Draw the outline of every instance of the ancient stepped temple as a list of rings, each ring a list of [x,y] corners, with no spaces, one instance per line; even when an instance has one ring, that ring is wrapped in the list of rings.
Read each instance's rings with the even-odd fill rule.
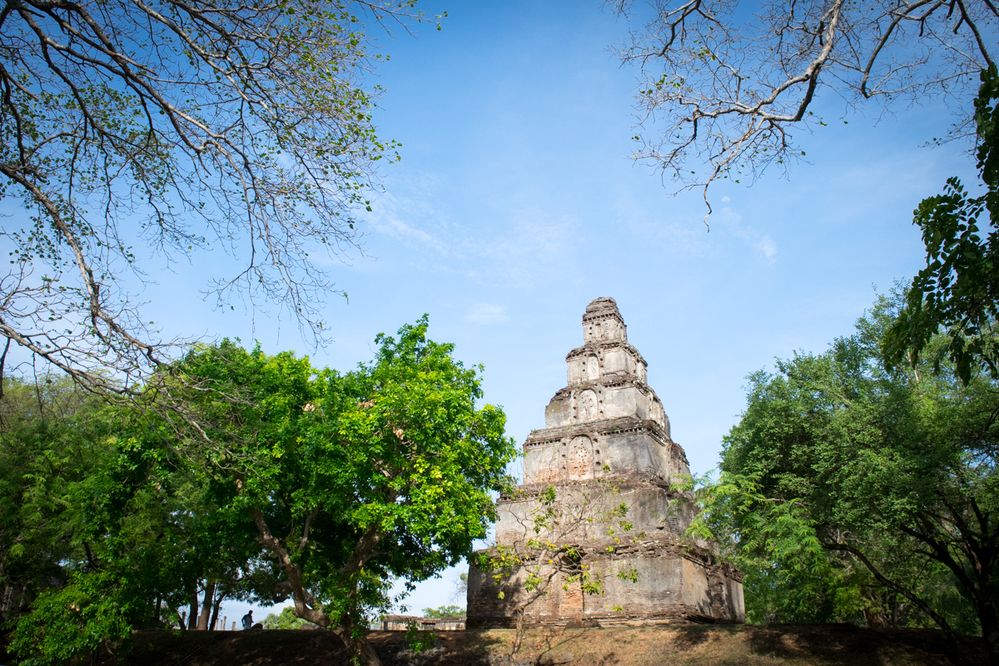
[[[567,354],[568,385],[557,392],[545,410],[545,428],[531,432],[524,444],[524,484],[499,500],[495,547],[484,553],[491,555],[492,568],[472,566],[468,577],[468,627],[510,626],[520,614],[531,624],[579,624],[658,623],[687,620],[733,622],[744,620],[741,577],[737,571],[719,562],[710,544],[692,541],[684,536],[695,510],[685,482],[690,480],[685,451],[671,438],[669,422],[660,399],[647,383],[647,363],[627,340],[626,327],[613,298],[598,298],[588,305],[582,319],[584,344]]]

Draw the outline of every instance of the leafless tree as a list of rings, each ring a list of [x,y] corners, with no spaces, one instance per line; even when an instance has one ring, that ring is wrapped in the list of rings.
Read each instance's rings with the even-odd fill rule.
[[[757,4],[723,0],[652,0],[641,6],[631,0],[617,0],[618,9],[627,15],[653,10],[644,28],[634,32],[622,55],[625,61],[639,64],[643,73],[639,102],[645,116],[637,158],[654,163],[682,189],[701,187],[709,216],[708,188],[719,178],[754,180],[769,165],[786,166],[801,155],[790,136],[795,125],[826,125],[815,99],[833,93],[851,104],[879,97],[884,102],[935,94],[953,96],[963,117],[957,118],[959,131],[970,120],[979,71],[994,63],[999,27],[999,10],[994,0],[769,0]]]
[[[7,269],[0,269],[0,343],[49,362],[90,387],[126,392],[172,353],[142,315],[141,287],[127,287],[122,277],[130,273],[143,285],[152,262],[189,261],[203,248],[225,253],[235,264],[205,288],[221,305],[237,294],[276,303],[296,317],[306,331],[322,335],[319,295],[333,286],[309,254],[342,251],[357,241],[353,212],[365,205],[377,161],[395,158],[395,144],[377,138],[371,120],[373,90],[361,79],[370,58],[364,27],[408,22],[415,0],[266,0],[262,2],[181,0],[3,0],[0,9],[0,245],[10,256]]]

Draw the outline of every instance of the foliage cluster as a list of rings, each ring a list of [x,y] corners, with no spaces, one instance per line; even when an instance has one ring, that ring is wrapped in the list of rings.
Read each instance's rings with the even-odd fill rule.
[[[286,605],[278,614],[272,613],[265,617],[261,623],[264,629],[273,630],[295,630],[316,627],[310,623],[295,615],[294,608]]]
[[[943,328],[948,336],[947,353],[962,380],[968,382],[973,372],[984,371],[999,379],[999,337],[994,327],[999,315],[999,71],[994,64],[980,73],[981,85],[973,107],[977,138],[976,163],[983,192],[976,196],[968,192],[958,178],[948,178],[944,193],[924,199],[915,210],[913,223],[920,227],[926,251],[926,265],[914,278],[908,290],[905,306],[889,331],[885,345],[889,361],[894,364],[915,362],[931,339]],[[939,368],[939,355],[934,359]]]
[[[985,372],[963,383],[951,365],[934,372],[926,361],[919,367],[890,368],[881,349],[887,332],[897,316],[900,299],[882,298],[848,338],[838,339],[823,355],[800,354],[778,363],[775,371],[751,375],[747,411],[725,439],[720,479],[703,491],[704,510],[696,523],[702,533],[714,535],[744,571],[748,616],[755,621],[804,622],[854,621],[876,626],[938,626],[948,632],[982,632],[994,651],[999,631],[999,473],[999,384]],[[947,345],[946,337],[936,337],[928,346],[938,353]]]
[[[504,412],[490,404],[481,406],[480,369],[466,368],[452,357],[452,346],[426,339],[426,318],[393,336],[379,335],[376,359],[344,373],[314,368],[307,358],[245,349],[232,342],[197,346],[153,384],[145,403],[108,405],[82,396],[69,384],[55,381],[44,395],[25,383],[9,379],[3,404],[6,424],[0,435],[3,547],[0,558],[4,599],[19,598],[17,605],[4,607],[6,619],[17,622],[12,647],[29,663],[58,663],[72,654],[104,648],[136,627],[168,625],[197,630],[214,627],[220,601],[228,596],[268,603],[291,598],[295,616],[338,633],[360,659],[378,662],[364,639],[368,617],[387,609],[392,580],[422,581],[470,553],[473,540],[483,538],[494,508],[489,493],[505,485],[505,467],[515,454],[512,442],[504,436]]]
[[[445,605],[432,608],[423,608],[423,617],[436,619],[447,618],[464,617],[465,613],[465,606],[449,605]]]

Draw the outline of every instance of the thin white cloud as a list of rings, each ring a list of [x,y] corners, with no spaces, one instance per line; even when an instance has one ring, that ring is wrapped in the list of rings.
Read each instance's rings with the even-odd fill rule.
[[[743,221],[743,216],[730,206],[726,205],[718,211],[716,219],[717,229],[730,232],[733,236],[749,246],[755,251],[770,265],[776,264],[779,251],[776,241],[769,235],[761,232]]]
[[[755,244],[756,249],[761,253],[768,263],[772,265],[776,263],[778,252],[776,242],[769,236],[764,234]]]
[[[435,239],[427,232],[405,222],[392,212],[386,212],[379,215],[374,215],[370,220],[370,224],[376,232],[400,240],[414,240],[429,244],[436,244]]]
[[[440,209],[433,203],[441,199],[434,183],[409,183],[393,188],[393,194],[383,194],[373,201],[372,212],[365,216],[367,231],[392,241],[379,253],[383,258],[405,247],[405,261],[408,269],[426,273],[440,272],[455,273],[477,282],[517,287],[529,286],[568,267],[577,248],[578,226],[574,219],[538,208],[521,209],[487,223],[483,220],[465,220],[453,222],[449,211]]]
[[[509,315],[506,306],[492,303],[475,303],[469,310],[465,316],[466,321],[474,324],[483,325],[491,325],[504,323],[509,321]]]
[[[414,243],[441,254],[448,254],[447,234],[440,228],[443,217],[431,204],[434,199],[431,185],[421,184],[404,196],[395,194],[383,193],[372,200],[372,212],[364,216],[367,229],[376,234],[409,244]]]
[[[536,208],[515,212],[509,225],[498,231],[498,235],[483,242],[469,247],[470,252],[487,261],[486,268],[494,275],[502,278],[513,286],[526,287],[556,273],[562,272],[569,266],[577,248],[578,231],[576,221],[565,215],[558,216]]]
[[[702,257],[710,251],[710,240],[706,228],[698,221],[670,219],[660,214],[653,214],[629,197],[619,197],[615,203],[615,214],[617,227],[628,232],[644,244],[653,244],[675,257],[684,256]]]

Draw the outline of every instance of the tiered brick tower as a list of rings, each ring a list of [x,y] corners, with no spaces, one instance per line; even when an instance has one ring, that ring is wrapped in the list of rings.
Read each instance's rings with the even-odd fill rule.
[[[653,623],[683,620],[741,622],[744,617],[741,577],[733,568],[720,564],[710,545],[683,536],[695,512],[687,487],[690,472],[683,448],[671,439],[669,422],[660,399],[647,383],[647,363],[627,339],[626,327],[613,298],[599,298],[589,303],[583,316],[583,345],[568,353],[568,385],[557,392],[545,410],[545,428],[531,432],[524,444],[524,482],[517,491],[498,500],[497,547],[523,559],[523,564],[496,576],[472,565],[468,583],[468,626],[508,626],[520,612],[533,623]]]

